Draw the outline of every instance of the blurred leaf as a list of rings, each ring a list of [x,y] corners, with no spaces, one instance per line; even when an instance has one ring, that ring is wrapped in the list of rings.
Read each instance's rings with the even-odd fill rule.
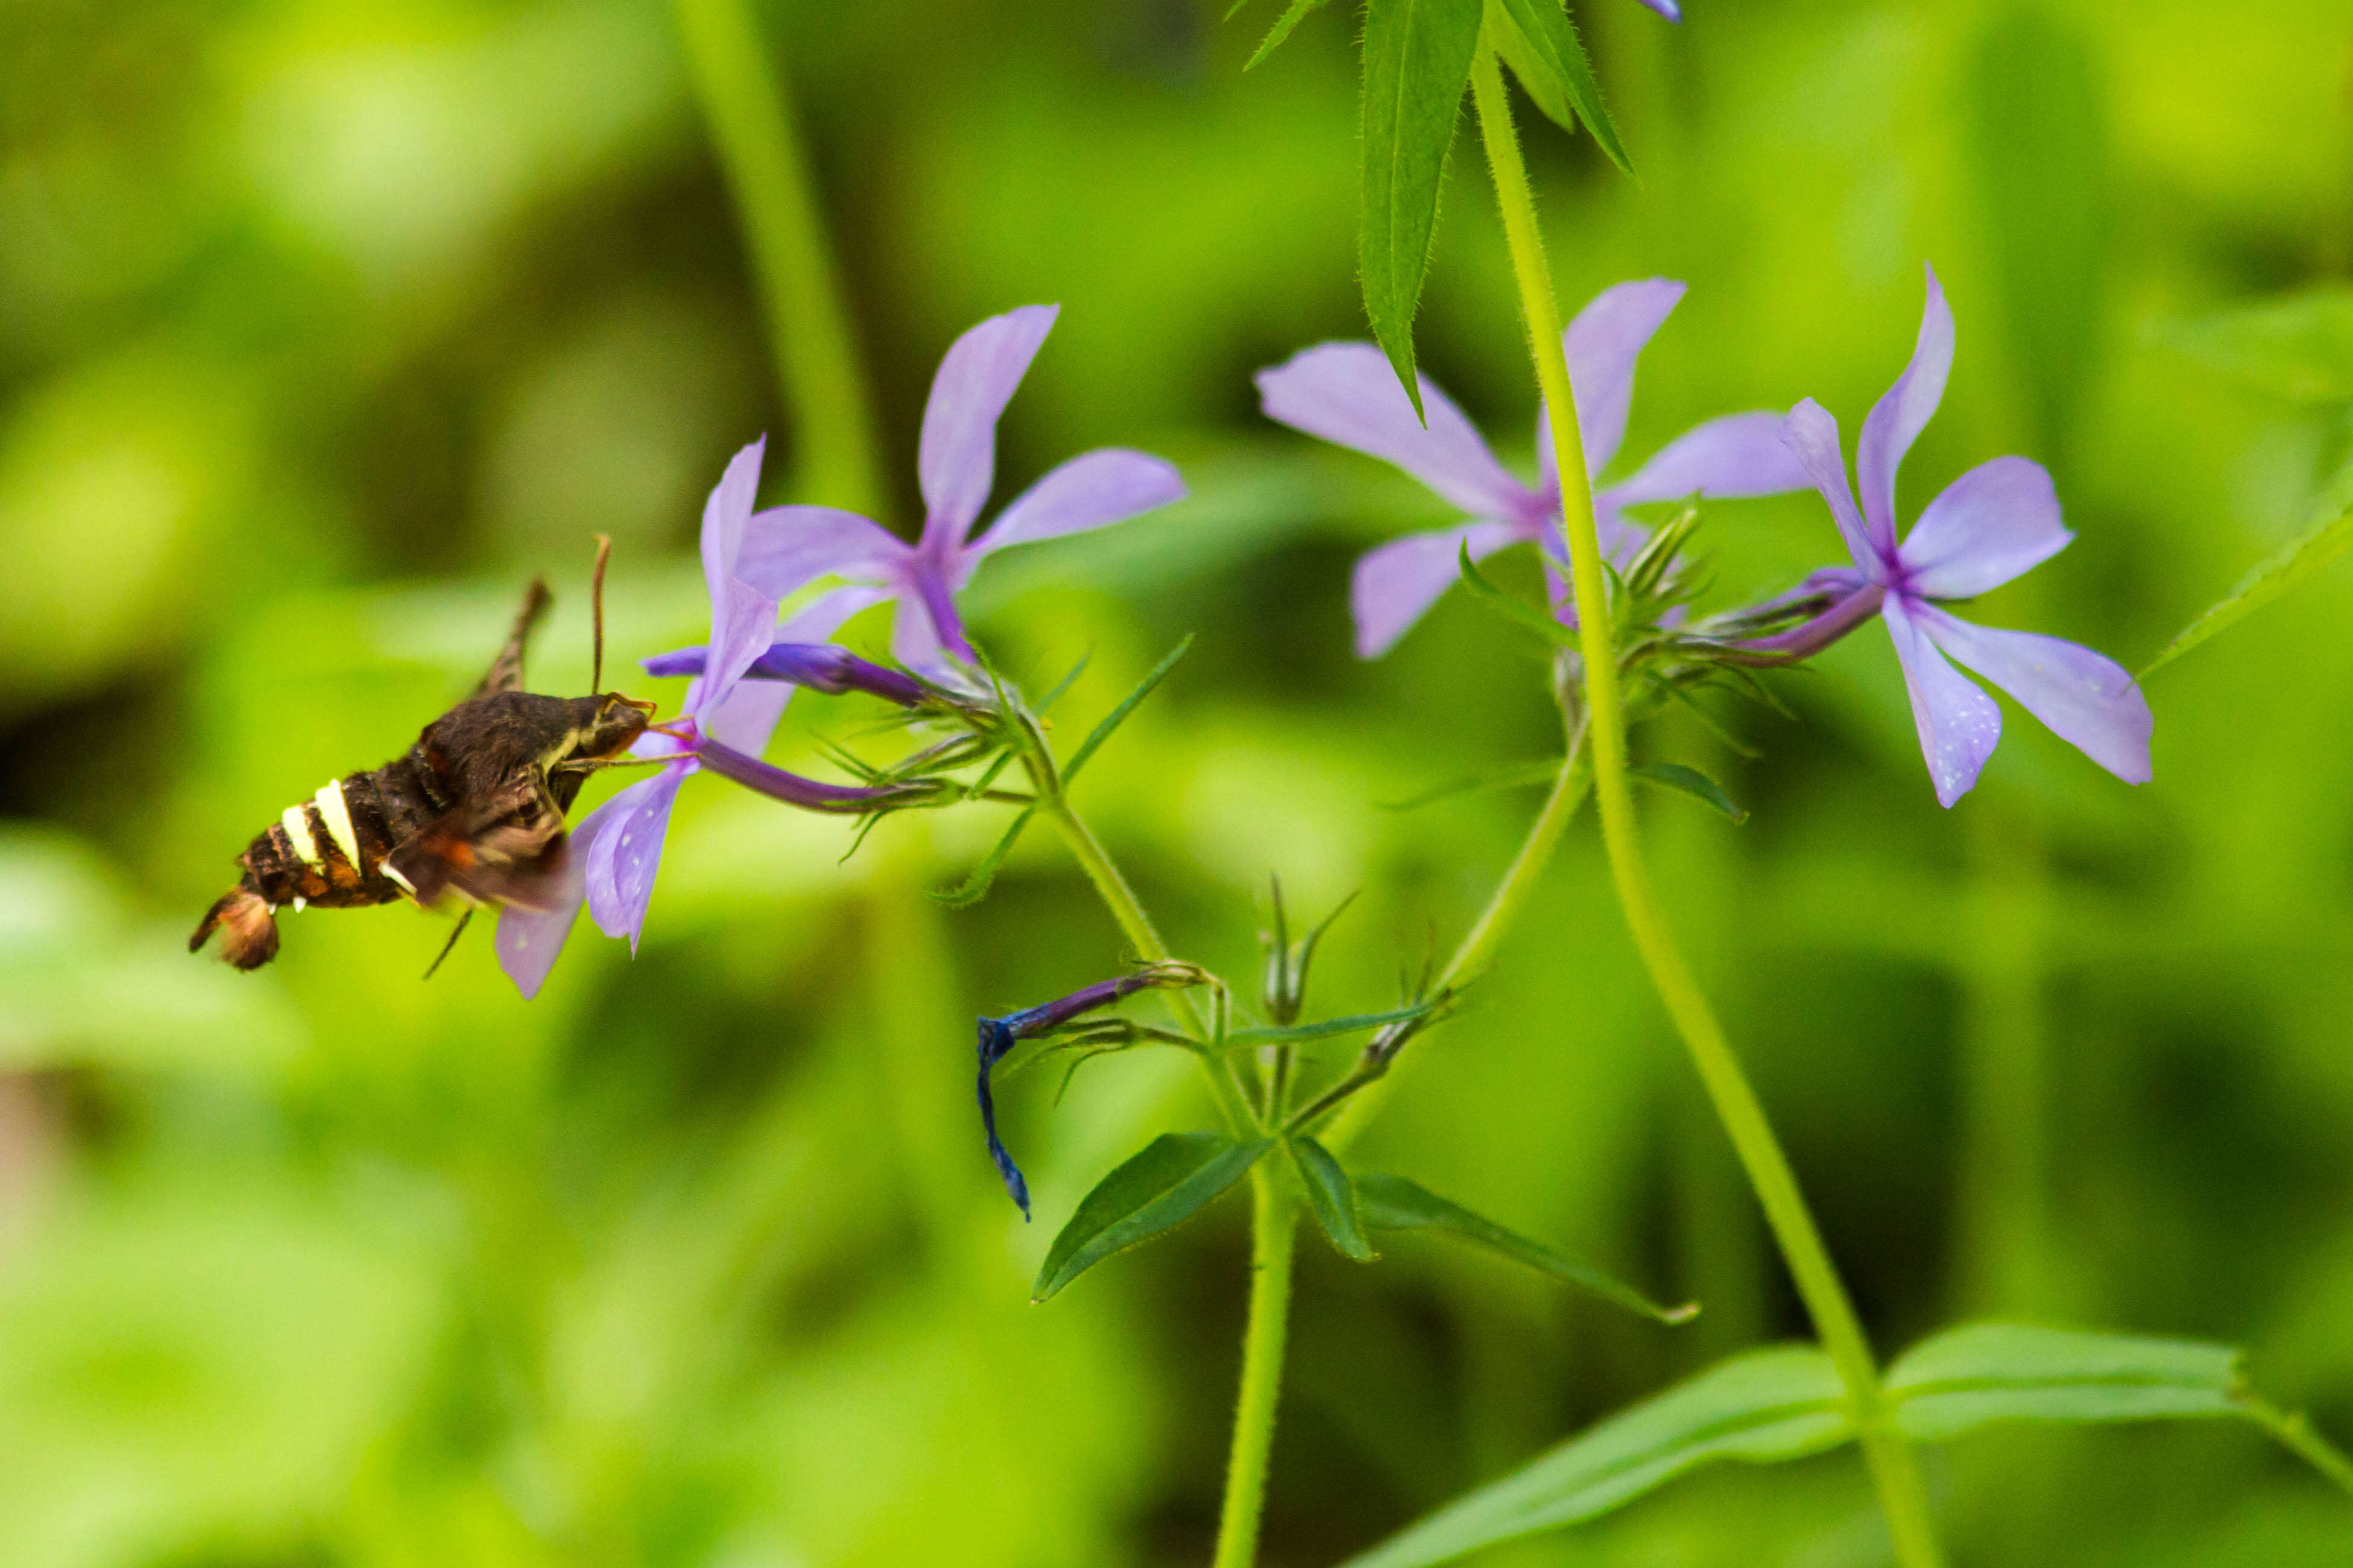
[[[2224,599],[2209,608],[2172,639],[2139,674],[2141,679],[2257,610],[2328,565],[2353,542],[2353,509],[2347,509],[2320,522],[2246,574]]]
[[[1256,67],[1271,55],[1287,37],[1299,22],[1314,10],[1320,8],[1326,0],[1293,0],[1274,25],[1244,67],[1246,71]],[[1229,14],[1229,19],[1242,7],[1238,4]]]
[[[1189,635],[1172,649],[1111,712],[1103,719],[1061,769],[1063,782],[1066,787],[1098,750],[1168,674],[1191,647],[1195,637]]]
[[[1970,77],[1969,145],[2012,357],[2047,450],[2060,450],[2101,334],[2105,270],[2110,226],[2109,117],[2097,59],[2080,23],[2039,9],[2011,9],[1990,22],[1978,42]]]
[[[1729,1458],[1763,1462],[1794,1459],[1835,1447],[1854,1435],[1839,1377],[1826,1355],[1812,1347],[1785,1346],[1747,1352],[1726,1361],[1659,1396],[1609,1418],[1500,1481],[1478,1489],[1384,1544],[1350,1561],[1345,1568],[1425,1568],[1502,1542],[1597,1517],[1705,1462]]]
[[[1498,611],[1504,618],[1531,632],[1548,644],[1574,651],[1579,647],[1577,632],[1560,623],[1554,616],[1509,594],[1486,576],[1470,556],[1467,542],[1461,550],[1458,563],[1461,577],[1487,604]]]
[[[1408,812],[1461,795],[1490,790],[1549,784],[1557,776],[1561,765],[1558,759],[1546,759],[1515,764],[1484,773],[1469,776],[1398,801],[1376,803],[1385,811]]]
[[[2353,290],[2332,288],[2191,321],[2176,322],[2158,328],[2158,341],[2196,361],[2263,392],[2298,403],[2330,404],[2353,399]]]
[[[1736,805],[1724,789],[1704,773],[1685,765],[1668,762],[1630,765],[1629,774],[1657,786],[1693,797],[1736,825],[1745,823],[1749,814]]]
[[[931,897],[946,907],[958,909],[970,907],[984,899],[1038,808],[1034,805],[1022,807],[992,848],[963,880],[947,888],[932,889]]]
[[[1116,1252],[1138,1244],[1183,1222],[1240,1179],[1273,1143],[1266,1138],[1240,1142],[1219,1132],[1165,1133],[1104,1177],[1084,1199],[1051,1245],[1033,1289],[1033,1302],[1048,1300],[1090,1267]]]
[[[1444,167],[1480,36],[1482,0],[1368,0],[1364,37],[1360,268],[1368,320],[1418,414],[1422,411],[1412,344],[1412,326],[1431,246]]]
[[[1668,1324],[1687,1321],[1698,1313],[1695,1304],[1664,1307],[1597,1268],[1566,1258],[1545,1246],[1435,1194],[1406,1178],[1382,1174],[1361,1174],[1354,1179],[1359,1213],[1365,1225],[1375,1229],[1438,1229],[1585,1289],[1630,1310]]]
[[[1364,1235],[1356,1197],[1349,1175],[1329,1151],[1310,1136],[1290,1140],[1288,1146],[1302,1174],[1311,1210],[1334,1247],[1354,1261],[1369,1262],[1377,1257]]]
[[[2231,1346],[2205,1342],[2057,1330],[2016,1324],[1980,1323],[1948,1330],[1908,1350],[1889,1370],[1884,1383],[1902,1430],[1918,1441],[1944,1441],[1998,1421],[2108,1422],[2174,1417],[2245,1415],[2238,1396],[2240,1352]]]
[[[1588,56],[1561,0],[1486,0],[1487,36],[1538,108],[1562,129],[1573,132],[1581,121],[1617,168],[1631,175],[1630,161],[1602,103]]]
[[[1229,1047],[1256,1046],[1309,1040],[1376,1028],[1424,1016],[1440,1005],[1433,1001],[1376,1013],[1345,1016],[1296,1025],[1260,1026],[1229,1031],[1224,1039]]]

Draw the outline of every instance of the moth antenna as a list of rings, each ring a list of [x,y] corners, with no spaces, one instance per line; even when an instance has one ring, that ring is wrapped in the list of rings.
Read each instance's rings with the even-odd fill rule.
[[[603,586],[612,542],[608,535],[596,535],[597,550],[592,575],[592,605],[593,640],[591,692],[602,692],[601,669],[604,643]]]

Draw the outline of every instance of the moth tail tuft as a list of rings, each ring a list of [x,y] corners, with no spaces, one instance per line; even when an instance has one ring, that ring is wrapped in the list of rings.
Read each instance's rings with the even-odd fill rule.
[[[222,934],[221,957],[239,971],[252,971],[269,962],[279,951],[280,938],[271,906],[254,890],[242,885],[227,892],[211,906],[190,940],[189,952],[197,952],[216,929]]]

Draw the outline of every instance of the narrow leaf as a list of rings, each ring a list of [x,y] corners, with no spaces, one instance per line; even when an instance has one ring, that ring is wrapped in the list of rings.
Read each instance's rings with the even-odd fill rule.
[[[1359,1212],[1365,1225],[1375,1229],[1437,1229],[1581,1288],[1626,1309],[1668,1324],[1686,1321],[1698,1314],[1696,1305],[1662,1306],[1596,1268],[1567,1258],[1543,1245],[1437,1195],[1407,1179],[1392,1175],[1363,1174],[1354,1178]]]
[[[1073,778],[1098,750],[1166,676],[1189,649],[1195,637],[1189,634],[1145,676],[1139,685],[1098,723],[1061,770],[1064,784]]]
[[[1422,411],[1410,334],[1433,237],[1444,167],[1480,36],[1483,0],[1368,0],[1363,46],[1362,176],[1359,252],[1363,288],[1369,321],[1418,414]]]
[[[2329,404],[2353,399],[2353,290],[2335,288],[2271,301],[2200,321],[2175,324],[2159,331],[2158,340],[2190,358],[2274,395],[2306,404]]]
[[[1655,763],[1630,766],[1629,773],[1653,785],[1692,796],[1736,825],[1745,823],[1749,814],[1736,805],[1723,788],[1704,773],[1685,765],[1669,763]]]
[[[1051,1245],[1033,1289],[1033,1301],[1045,1301],[1101,1259],[1155,1237],[1187,1219],[1240,1179],[1273,1143],[1269,1138],[1240,1142],[1222,1134],[1207,1131],[1163,1135],[1105,1176],[1084,1199]]]
[[[933,889],[931,897],[948,908],[966,908],[977,903],[986,896],[1012,851],[1018,837],[1036,812],[1035,805],[1023,808],[1014,818],[997,844],[962,881],[948,888]]]
[[[1505,592],[1484,574],[1470,556],[1467,542],[1460,551],[1458,565],[1462,578],[1485,602],[1511,621],[1554,646],[1573,650],[1579,648],[1578,634],[1560,623],[1555,616]]]
[[[1562,765],[1558,758],[1525,763],[1452,782],[1399,801],[1377,803],[1380,809],[1406,813],[1458,795],[1489,790],[1551,784],[1556,777]]]
[[[1573,131],[1580,121],[1619,170],[1631,175],[1630,161],[1605,109],[1586,52],[1561,0],[1488,0],[1489,34],[1500,54],[1541,110],[1564,129]]]
[[[1304,16],[1324,4],[1325,0],[1293,0],[1292,4],[1273,26],[1244,68],[1246,71],[1258,66],[1279,47]]]
[[[1725,1361],[1670,1391],[1609,1418],[1499,1481],[1476,1489],[1374,1550],[1350,1561],[1344,1568],[1426,1568],[1499,1542],[1597,1517],[1704,1463],[1722,1459],[1769,1462],[1799,1458],[1837,1447],[1854,1435],[1841,1384],[1828,1357],[1813,1347],[1788,1346],[1751,1352]]]
[[[1427,1016],[1440,1004],[1434,999],[1383,1012],[1345,1016],[1289,1026],[1251,1027],[1229,1032],[1223,1042],[1232,1047],[1293,1043],[1374,1029]]]
[[[1291,1141],[1288,1146],[1303,1177],[1311,1209],[1333,1246],[1345,1256],[1358,1262],[1370,1262],[1377,1257],[1365,1237],[1354,1188],[1346,1171],[1319,1142],[1304,1136]]]
[[[2139,674],[2143,679],[2284,594],[2330,563],[2353,542],[2353,509],[2336,511],[2246,574],[2225,598],[2207,610],[2170,641]]]
[[[2089,1422],[2245,1415],[2238,1396],[2240,1352],[2232,1347],[2208,1342],[2057,1330],[2016,1324],[1980,1323],[1948,1330],[1911,1349],[1892,1366],[1884,1385],[1902,1431],[1919,1441],[1944,1441],[1987,1425],[2007,1421]]]

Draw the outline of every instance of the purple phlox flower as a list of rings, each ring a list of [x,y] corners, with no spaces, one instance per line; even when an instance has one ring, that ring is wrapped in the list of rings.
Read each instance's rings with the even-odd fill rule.
[[[1156,961],[1127,974],[1092,984],[1052,1002],[996,1017],[981,1016],[977,1021],[978,1052],[977,1096],[990,1158],[1026,1220],[1030,1215],[1027,1183],[997,1133],[991,1079],[993,1068],[1021,1040],[1046,1034],[1077,1017],[1146,988],[1176,988],[1206,983],[1210,977],[1193,964]]]
[[[736,569],[744,580],[781,601],[811,582],[828,576],[875,585],[881,597],[897,600],[892,652],[901,665],[926,674],[946,673],[950,658],[969,662],[973,653],[954,600],[983,559],[1001,548],[1100,528],[1182,499],[1185,488],[1172,465],[1138,451],[1102,448],[1065,461],[1005,508],[979,540],[968,537],[992,487],[997,420],[1057,318],[1059,306],[1033,305],[986,320],[962,335],[945,354],[933,383],[919,443],[919,479],[927,510],[922,536],[911,545],[860,514],[821,506],[785,506],[757,514]]]
[[[779,682],[833,694],[859,690],[910,709],[921,707],[936,694],[922,681],[902,671],[875,664],[838,645],[808,638],[828,634],[851,614],[882,598],[878,590],[845,587],[824,596],[781,629],[778,638],[744,670],[744,679]],[[659,678],[700,677],[706,671],[708,647],[695,646],[639,661],[648,674]]]
[[[1671,22],[1680,23],[1683,18],[1680,8],[1675,0],[1639,0],[1639,2]]]
[[[1548,410],[1540,410],[1537,426],[1538,483],[1529,486],[1504,468],[1461,410],[1425,375],[1419,382],[1427,425],[1418,418],[1382,352],[1371,343],[1345,342],[1318,344],[1256,375],[1266,416],[1311,435],[1391,462],[1471,517],[1463,525],[1403,537],[1367,552],[1356,563],[1351,594],[1360,658],[1386,653],[1458,576],[1461,551],[1477,560],[1516,542],[1538,542],[1554,560],[1566,558],[1560,531],[1561,491],[1551,443]],[[1594,514],[1605,553],[1620,559],[1638,547],[1644,533],[1621,515],[1625,506],[1690,496],[1750,497],[1804,488],[1809,480],[1780,438],[1780,416],[1759,410],[1708,420],[1674,439],[1623,480],[1594,490]],[[1682,281],[1652,279],[1618,284],[1598,295],[1571,322],[1563,335],[1589,480],[1617,456],[1624,437],[1637,358],[1685,292]]]
[[[758,482],[765,439],[738,452],[705,504],[701,547],[713,614],[702,677],[690,685],[680,717],[643,734],[631,748],[632,756],[663,761],[659,770],[612,795],[573,829],[552,893],[535,908],[511,904],[501,911],[496,944],[501,965],[527,998],[537,994],[585,901],[601,931],[638,946],[676,794],[686,778],[704,767],[786,803],[822,811],[856,812],[897,797],[900,792],[825,784],[759,762],[794,689],[790,684],[742,679],[776,638],[776,601],[735,575]],[[829,594],[784,629],[796,640],[822,639],[862,604]]]
[[[1855,457],[1861,507],[1849,485],[1837,420],[1810,398],[1787,417],[1787,439],[1828,504],[1855,565],[1818,574],[1813,581],[1835,596],[1825,615],[1852,625],[1875,607],[1894,642],[1937,800],[1948,808],[1973,786],[2001,733],[2000,707],[1948,663],[1947,656],[2001,688],[2061,737],[2128,784],[2149,780],[2152,715],[2137,686],[2121,665],[2078,645],[2038,634],[1981,627],[1951,616],[1936,601],[1971,597],[2007,583],[2057,552],[2071,541],[2052,480],[2043,467],[2021,456],[1998,457],[1965,473],[1928,503],[1899,544],[1894,493],[1898,465],[1941,401],[1956,345],[1953,320],[1933,268],[1927,268],[1925,312],[1911,362],[1865,419]],[[1810,624],[1778,639],[1792,646],[1826,640]]]

